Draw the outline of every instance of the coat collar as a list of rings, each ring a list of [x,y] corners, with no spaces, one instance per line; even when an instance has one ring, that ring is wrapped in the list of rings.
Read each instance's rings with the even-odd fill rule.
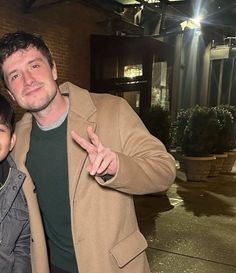
[[[9,171],[7,179],[4,186],[0,192],[0,223],[2,222],[9,210],[10,210],[15,199],[20,190],[24,180],[25,176],[25,174],[16,169],[16,166],[10,155],[6,158],[9,164]]]
[[[86,120],[90,117],[96,112],[96,108],[94,104],[88,91],[79,87],[76,86],[69,82],[66,82],[59,87],[62,94],[69,94],[70,108],[70,112],[80,116],[81,118]]]

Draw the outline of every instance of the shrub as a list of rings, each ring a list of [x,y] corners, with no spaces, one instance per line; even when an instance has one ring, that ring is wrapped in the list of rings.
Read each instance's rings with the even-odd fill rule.
[[[235,131],[234,124],[234,120],[233,116],[229,110],[224,106],[216,106],[218,107],[213,107],[213,108],[216,113],[217,118],[219,123],[219,130],[218,135],[213,147],[213,153],[222,153],[230,150],[231,148],[232,143],[233,139],[235,142],[235,134],[234,129]]]
[[[176,134],[177,146],[179,146],[183,155],[190,156],[207,156],[212,153],[213,145],[217,137],[219,130],[219,122],[216,116],[216,112],[211,108],[206,107],[197,105],[195,107],[180,111],[177,116],[176,127],[177,125]]]
[[[231,150],[236,149],[236,107],[231,105],[220,105],[219,107],[227,110],[232,114],[233,120],[233,127],[232,131],[229,132],[230,136],[230,142],[229,140],[228,150]]]

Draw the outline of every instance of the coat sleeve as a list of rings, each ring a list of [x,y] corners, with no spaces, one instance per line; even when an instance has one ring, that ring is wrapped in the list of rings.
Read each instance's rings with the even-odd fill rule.
[[[106,181],[102,180],[101,178],[97,178],[97,180],[102,186],[113,188],[119,191],[131,194],[144,194],[158,192],[167,190],[174,181],[176,173],[175,162],[174,158],[168,153],[162,142],[150,134],[138,116],[128,104],[125,100],[121,99],[119,105],[118,116],[117,120],[118,124],[114,130],[119,135],[121,148],[117,153],[119,161],[119,167],[116,175],[112,178]]]
[[[27,221],[24,226],[20,235],[17,241],[16,240],[16,245],[14,251],[15,257],[15,261],[13,271],[12,273],[30,273],[32,272],[31,268],[30,251],[30,232],[29,221]]]

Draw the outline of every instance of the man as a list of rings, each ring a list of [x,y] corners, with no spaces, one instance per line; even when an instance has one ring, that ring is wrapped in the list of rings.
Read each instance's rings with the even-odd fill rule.
[[[2,78],[11,95],[21,107],[28,111],[18,124],[16,133],[18,138],[14,151],[14,157],[19,168],[27,174],[24,190],[28,202],[32,237],[32,267],[34,273],[48,273],[46,245],[48,249],[50,272],[55,273],[119,273],[150,273],[145,251],[147,244],[138,227],[132,194],[144,194],[166,190],[173,183],[175,176],[175,162],[162,143],[151,135],[134,112],[124,100],[115,96],[90,93],[70,83],[66,83],[58,87],[56,66],[47,47],[41,38],[24,32],[6,33],[0,41],[0,61]],[[44,239],[43,226],[46,234],[46,244]],[[42,216],[42,223],[40,217],[39,208]]]

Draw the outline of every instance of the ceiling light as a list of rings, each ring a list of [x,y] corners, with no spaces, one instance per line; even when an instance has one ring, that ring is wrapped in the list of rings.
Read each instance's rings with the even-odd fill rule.
[[[187,26],[187,28],[192,29],[200,29],[201,24],[200,23],[201,20],[200,17],[195,17],[197,18],[191,18],[182,22],[181,24],[180,22],[180,25],[183,31]]]

